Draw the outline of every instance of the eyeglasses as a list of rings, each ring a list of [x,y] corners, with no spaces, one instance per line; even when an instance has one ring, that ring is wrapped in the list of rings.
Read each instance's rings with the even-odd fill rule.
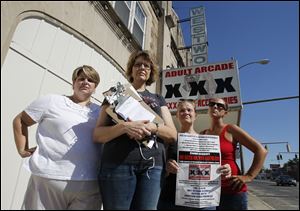
[[[136,63],[133,65],[135,68],[139,68],[142,67],[143,64],[144,69],[145,69],[149,70],[151,67],[151,65],[146,63]]]
[[[209,107],[214,107],[216,104],[218,108],[222,108],[222,109],[226,110],[226,108],[225,104],[214,102],[209,102],[208,106],[209,104]]]

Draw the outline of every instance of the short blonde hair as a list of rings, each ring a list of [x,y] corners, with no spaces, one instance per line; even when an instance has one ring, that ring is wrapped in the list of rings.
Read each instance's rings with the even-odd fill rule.
[[[150,85],[154,82],[155,82],[158,76],[159,72],[157,67],[153,62],[153,60],[148,51],[135,51],[137,52],[133,52],[129,58],[127,65],[126,71],[126,75],[130,83],[134,82],[133,81],[132,73],[132,69],[134,65],[137,58],[139,57],[143,57],[143,59],[149,62],[150,62],[150,66],[151,70],[149,79],[146,81],[146,85]]]
[[[89,79],[90,79],[95,83],[95,87],[97,87],[100,82],[100,77],[97,71],[92,67],[87,65],[82,65],[84,66],[81,66],[77,68],[73,71],[72,79],[73,83],[74,83],[76,79],[77,79],[81,72],[83,72],[85,76]]]
[[[179,99],[179,101],[177,105],[177,108],[178,108],[184,103],[191,103],[189,104],[193,105],[194,110],[196,113],[196,101],[192,99]],[[178,111],[179,113],[179,109],[177,109],[177,113]]]

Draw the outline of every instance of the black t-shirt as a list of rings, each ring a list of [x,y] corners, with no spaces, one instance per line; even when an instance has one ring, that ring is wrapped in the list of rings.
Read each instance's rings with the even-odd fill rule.
[[[164,183],[161,192],[160,197],[162,200],[172,202],[175,204],[176,183],[176,174],[173,174],[171,173],[165,178]],[[168,144],[167,151],[167,160],[170,159],[176,160],[177,162],[177,148],[178,146],[176,141],[175,143]]]
[[[140,153],[138,144],[135,140],[131,139],[125,134],[124,134],[104,144],[101,161],[102,165],[106,163],[111,164],[119,165],[120,164],[147,164],[152,165],[152,160],[148,160],[143,159]],[[150,149],[141,144],[142,151],[145,158],[150,158],[152,155],[155,159],[155,166],[163,166],[165,163],[165,150],[163,140],[157,137],[157,143],[158,147],[154,146]],[[161,116],[161,107],[166,106],[166,102],[164,98],[160,95],[151,93],[147,90],[143,92],[138,92],[143,99],[146,104],[150,106],[152,110]],[[111,125],[116,124],[111,120]]]

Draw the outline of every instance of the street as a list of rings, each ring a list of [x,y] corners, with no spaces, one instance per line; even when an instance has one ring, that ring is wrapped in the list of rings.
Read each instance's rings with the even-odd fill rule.
[[[248,190],[257,197],[272,207],[276,210],[299,210],[299,184],[297,181],[297,186],[277,186],[275,182],[268,180],[255,180],[251,183],[248,183]]]

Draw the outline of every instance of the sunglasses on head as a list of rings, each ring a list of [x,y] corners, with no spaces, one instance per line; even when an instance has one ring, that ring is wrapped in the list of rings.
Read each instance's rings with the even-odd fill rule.
[[[225,105],[225,104],[214,102],[209,102],[209,107],[214,107],[216,104],[218,108],[222,108],[222,109],[226,110]]]
[[[195,100],[191,99],[186,99],[182,98],[178,100],[181,102],[186,102],[184,101],[191,102],[195,102]]]

